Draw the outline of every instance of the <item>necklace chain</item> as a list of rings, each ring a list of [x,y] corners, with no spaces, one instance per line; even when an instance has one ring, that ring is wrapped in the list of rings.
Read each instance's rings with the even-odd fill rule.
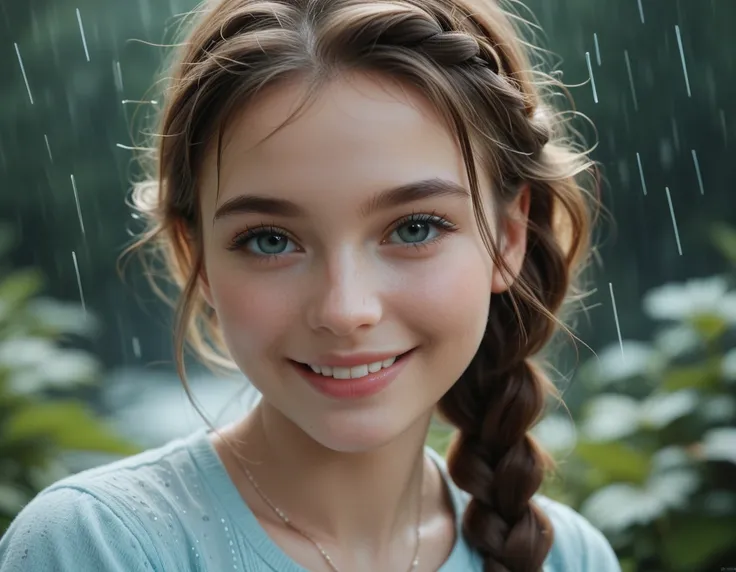
[[[318,550],[330,568],[335,572],[340,572],[333,560],[319,542],[308,533],[299,527],[279,508],[274,504],[262,490],[245,463],[238,459],[240,465],[244,471],[248,479],[262,499],[263,499],[282,521],[283,523],[301,535],[313,544]],[[415,551],[408,572],[413,572],[417,567],[419,563],[419,554],[421,542],[420,524],[421,522],[421,486],[419,492],[420,498],[418,516],[415,530],[416,536],[416,542]]]

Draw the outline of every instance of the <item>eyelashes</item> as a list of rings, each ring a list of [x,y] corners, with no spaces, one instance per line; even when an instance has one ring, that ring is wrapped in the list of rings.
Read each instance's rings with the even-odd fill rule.
[[[403,217],[393,223],[380,243],[396,246],[400,248],[414,248],[419,249],[431,246],[459,229],[455,224],[448,220],[446,216],[432,213],[413,213]],[[270,224],[263,224],[247,228],[234,236],[227,248],[232,251],[241,251],[245,254],[254,258],[268,260],[282,257],[291,253],[303,251],[297,243],[296,238],[286,229]],[[392,239],[398,237],[398,242]]]

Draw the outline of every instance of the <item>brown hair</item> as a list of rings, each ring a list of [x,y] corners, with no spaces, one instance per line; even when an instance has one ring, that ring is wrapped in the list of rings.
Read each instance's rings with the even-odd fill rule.
[[[468,174],[476,216],[488,250],[498,265],[504,266],[482,208],[477,169],[484,169],[492,180],[493,198],[500,214],[525,183],[531,190],[527,251],[521,272],[507,292],[494,296],[483,341],[469,367],[438,404],[439,413],[460,430],[448,454],[448,468],[457,485],[472,496],[464,517],[464,536],[483,557],[485,571],[539,571],[554,539],[550,521],[531,500],[552,463],[527,432],[541,417],[547,396],[556,395],[553,385],[533,360],[560,325],[557,316],[588,251],[593,201],[576,178],[594,165],[566,131],[567,119],[548,104],[555,88],[565,88],[550,76],[532,70],[531,57],[539,54],[522,40],[522,19],[501,7],[498,0],[223,0],[203,4],[172,69],[155,154],[156,176],[136,187],[132,201],[151,226],[134,248],[153,247],[179,290],[175,333],[178,370],[187,389],[184,368],[184,343],[208,364],[233,368],[214,315],[201,296],[199,280],[203,257],[197,181],[206,151],[216,142],[219,148],[227,120],[268,85],[297,76],[309,86],[304,105],[328,82],[346,71],[376,72],[414,86],[430,100],[457,136]]]

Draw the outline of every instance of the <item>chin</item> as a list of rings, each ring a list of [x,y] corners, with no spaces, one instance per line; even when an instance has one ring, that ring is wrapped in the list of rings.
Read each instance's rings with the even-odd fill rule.
[[[354,411],[332,411],[321,416],[319,420],[300,423],[302,429],[316,442],[326,449],[342,453],[366,453],[384,447],[402,435],[407,429],[406,411],[402,412],[396,412],[397,416],[392,419],[390,415],[382,414],[377,411],[364,411],[358,412]]]

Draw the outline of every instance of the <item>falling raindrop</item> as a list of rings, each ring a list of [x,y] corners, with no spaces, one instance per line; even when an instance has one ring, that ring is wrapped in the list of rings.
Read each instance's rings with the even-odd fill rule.
[[[18,45],[17,43],[14,43],[15,49],[17,56],[26,87],[30,101],[33,106],[34,102],[25,69]]]
[[[609,282],[609,288],[610,294],[617,332],[622,357],[624,356],[624,352],[621,332],[619,319],[613,289],[612,283]]]
[[[76,11],[77,18],[84,49],[86,59],[89,63],[90,59],[86,38],[83,25],[81,15],[79,8],[77,8]]]
[[[629,82],[635,111],[638,111],[638,102],[635,88],[634,83],[632,71],[628,50],[624,50],[625,61],[626,65]]]
[[[666,186],[666,194],[669,206],[672,221],[678,249],[678,253],[682,256],[682,251],[679,234],[678,228],[675,215],[672,201],[669,188]]]
[[[45,133],[44,138],[46,146],[50,161],[53,165],[53,158],[49,142],[48,137]]]
[[[80,273],[76,253],[72,250],[72,255],[75,271],[79,293],[83,312],[86,316],[86,305],[83,291],[82,286]]]
[[[590,54],[591,53],[587,52],[585,54],[586,61],[591,82],[593,92],[594,100],[597,105],[598,99],[593,71],[591,63]]]
[[[645,22],[645,18],[642,4],[642,0],[638,0],[638,5],[641,23],[644,24]]]
[[[641,159],[640,155],[637,151],[636,155],[639,171],[640,177],[643,193],[645,195],[647,195],[647,189],[644,176]]]
[[[672,128],[674,145],[677,152],[680,150],[680,145],[679,132],[676,119],[673,116],[671,119],[671,124]]]
[[[719,111],[719,116],[721,128],[723,135],[724,141],[724,145],[727,145],[728,141],[728,136],[727,125],[726,121],[725,110],[721,109]]]
[[[118,92],[122,92],[124,87],[120,62],[118,61],[113,61],[113,70],[115,81],[115,85]]]
[[[704,187],[700,167],[696,151],[693,149],[691,151],[699,186],[701,196],[704,194]]]
[[[594,43],[596,55],[597,64],[600,68],[601,64],[601,56],[599,42],[597,33],[594,33]]]
[[[675,28],[678,44],[686,85],[688,97],[691,97],[691,93],[689,80],[687,68],[685,60],[684,52],[680,30],[679,25],[676,25]]]
[[[79,200],[75,180],[73,173],[71,179],[73,190],[77,211],[81,229],[83,235],[85,235],[85,229]]]

